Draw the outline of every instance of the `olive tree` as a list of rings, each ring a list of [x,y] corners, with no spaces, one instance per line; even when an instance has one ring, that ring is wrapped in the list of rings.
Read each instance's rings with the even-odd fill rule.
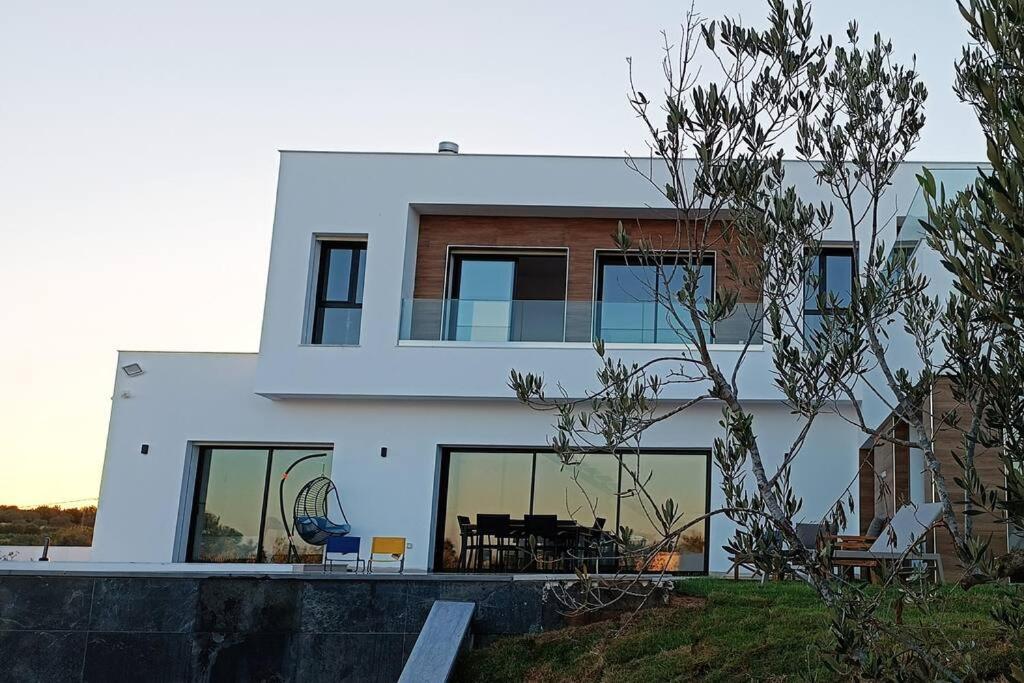
[[[986,140],[990,169],[979,169],[977,181],[950,197],[932,174],[926,172],[920,178],[930,205],[929,243],[952,274],[955,289],[944,312],[944,322],[950,333],[945,338],[956,399],[966,410],[955,425],[963,439],[956,459],[961,470],[953,475],[958,486],[969,493],[964,528],[956,540],[960,554],[970,569],[962,583],[969,586],[1024,573],[1024,544],[995,556],[987,539],[976,536],[970,526],[973,515],[992,514],[1016,530],[1024,529],[1024,250],[1024,4],[1018,0],[973,0],[959,6],[975,44],[965,49],[957,66],[956,92],[976,113]],[[1005,486],[983,480],[977,470],[977,452],[984,447],[998,454],[1006,479]]]
[[[709,516],[725,515],[737,529],[727,548],[767,573],[796,576],[810,585],[832,611],[836,671],[848,675],[941,677],[955,681],[971,674],[965,644],[912,632],[900,625],[903,603],[926,605],[935,593],[918,575],[883,570],[883,588],[868,592],[832,570],[833,543],[809,550],[800,543],[794,526],[803,501],[791,482],[791,472],[817,419],[824,415],[839,416],[875,439],[920,449],[943,508],[944,523],[966,559],[969,545],[922,406],[955,361],[942,355],[951,345],[945,330],[953,310],[930,292],[929,282],[902,251],[892,250],[896,219],[888,196],[895,174],[919,141],[927,92],[913,64],[898,62],[892,43],[878,35],[864,45],[854,21],[841,44],[815,33],[808,4],[771,0],[765,27],[749,27],[736,20],[706,21],[690,10],[676,45],[664,42],[662,93],[648,97],[630,76],[629,103],[645,130],[650,155],[626,160],[629,167],[654,186],[674,212],[674,240],[645,234],[643,222],[620,226],[613,239],[626,258],[654,268],[659,280],[648,293],[681,342],[643,363],[625,363],[597,339],[597,389],[581,396],[534,374],[513,369],[509,383],[524,404],[556,414],[551,446],[571,474],[595,451],[618,458],[628,487],[620,494],[637,498],[660,535],[639,547],[628,543],[628,530],[618,529],[617,545],[628,558],[629,577],[592,577],[581,569],[577,589],[566,602],[572,611],[595,609],[642,590],[643,580],[659,572],[652,559]],[[721,405],[721,433],[712,446],[725,504],[709,513],[681,510],[675,501],[654,499],[638,460],[645,432],[705,402]],[[771,350],[774,382],[801,425],[790,443],[766,443],[759,435],[741,370],[763,334]],[[805,328],[802,311],[824,235],[831,230],[858,246],[860,254],[848,301],[819,295],[816,307],[829,313],[814,330]],[[857,391],[868,391],[911,430],[909,440],[880,429],[861,412]],[[803,161],[831,200],[811,202],[786,177],[786,154]],[[748,332],[734,360],[725,366],[712,349],[712,331],[725,324]],[[701,263],[714,249],[735,286],[702,294]],[[854,506],[851,485],[823,516],[822,527],[844,527]],[[901,334],[916,352],[915,363],[901,365],[890,357],[892,335]],[[698,388],[687,401],[664,401],[665,393],[678,384]],[[760,292],[758,306],[738,300],[742,287]],[[960,390],[982,392],[977,378],[963,376]]]

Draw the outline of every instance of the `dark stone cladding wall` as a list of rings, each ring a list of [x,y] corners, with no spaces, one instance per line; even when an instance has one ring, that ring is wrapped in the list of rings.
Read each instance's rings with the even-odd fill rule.
[[[257,577],[61,576],[0,574],[0,681],[59,683],[63,681],[396,681],[434,600],[443,599],[476,602],[477,608],[472,627],[477,642],[493,640],[497,636],[534,632],[558,626],[563,622],[551,600],[543,600],[543,582],[531,581],[446,579],[442,577],[364,578]]]

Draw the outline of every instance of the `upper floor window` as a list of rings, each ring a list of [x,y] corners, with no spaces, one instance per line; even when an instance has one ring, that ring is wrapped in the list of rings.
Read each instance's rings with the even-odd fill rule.
[[[805,289],[804,318],[804,335],[808,338],[816,331],[821,329],[826,316],[845,310],[850,305],[855,271],[855,255],[853,247],[824,247],[819,252],[809,271]]]
[[[449,282],[446,312],[445,338],[450,340],[499,342],[512,341],[562,341],[564,336],[567,262],[565,253],[533,253],[457,252],[452,254],[449,267]]]
[[[359,344],[366,251],[366,244],[359,242],[323,241],[319,243],[319,263],[314,316],[311,340],[312,344],[343,345],[355,345]]]
[[[687,252],[662,255],[660,264],[643,264],[639,255],[601,254],[598,258],[598,273],[595,336],[607,342],[634,343],[686,343],[685,329],[692,329],[692,323],[686,310],[679,305],[673,306],[678,318],[668,307],[685,284],[687,269],[692,267]],[[696,297],[698,304],[712,299],[714,288],[714,255],[706,255],[699,267]]]

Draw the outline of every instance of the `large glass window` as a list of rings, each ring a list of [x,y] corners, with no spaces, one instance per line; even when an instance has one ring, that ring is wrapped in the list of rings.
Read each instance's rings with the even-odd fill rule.
[[[566,280],[566,258],[564,254],[512,254],[488,252],[484,253],[455,253],[452,257],[449,270],[449,290],[447,310],[447,339],[463,341],[562,341],[564,336]]]
[[[689,256],[684,253],[666,256],[661,266],[641,263],[639,256],[615,254],[600,255],[598,262],[598,299],[595,335],[607,342],[636,343],[685,343],[685,330],[694,328],[681,307],[677,306],[682,321],[677,321],[666,306],[684,286]],[[709,301],[713,298],[714,280],[714,257],[708,255],[700,265],[697,286],[697,302]]]
[[[507,514],[521,518],[530,512],[530,494],[532,478],[532,455],[519,452],[455,452],[445,454],[448,475],[444,482],[445,494],[442,504],[443,522],[442,561],[437,565],[452,568],[457,566],[460,549],[460,535],[458,515],[471,516],[474,521],[477,514]]]
[[[822,328],[824,319],[829,315],[844,310],[850,305],[855,271],[854,251],[852,247],[828,247],[821,249],[810,270],[805,285],[804,324],[804,336],[809,339],[814,333]]]
[[[576,469],[564,467],[556,454],[548,452],[538,452],[536,458],[533,499],[531,509],[533,514],[553,514],[566,519],[572,519],[584,524],[590,524],[599,518],[605,520],[609,530],[616,518],[619,484],[619,467],[617,459],[605,454],[586,455]]]
[[[288,467],[304,456],[316,456],[302,462],[291,473],[284,486],[285,514],[290,516],[298,490],[309,480],[322,475],[330,476],[332,451],[267,448],[219,448],[205,447],[200,450],[192,517],[191,532],[187,560],[198,562],[284,562],[287,558],[287,539],[280,511],[280,491],[281,476]],[[321,548],[307,545],[295,534],[293,541],[303,562],[320,562]]]
[[[639,458],[632,456],[626,458],[626,466],[623,470],[622,492],[633,492],[622,497],[619,526],[624,528],[629,543],[642,547],[661,538],[660,526],[655,510],[671,498],[683,520],[689,520],[706,512],[707,479],[707,459],[659,454],[645,454]],[[647,569],[652,571],[699,572],[704,569],[705,525],[695,525],[684,533],[675,547],[667,548],[655,555]],[[641,493],[637,481],[643,483],[648,497]]]
[[[366,243],[323,241],[319,243],[320,253],[314,318],[311,339],[313,344],[344,345],[355,345],[359,344],[366,254]]]
[[[624,468],[612,455],[596,453],[585,456],[578,468],[564,467],[554,453],[542,451],[489,451],[453,450],[443,453],[437,548],[434,566],[453,571],[460,567],[461,538],[459,516],[475,524],[478,514],[508,514],[513,528],[528,515],[555,515],[562,530],[599,527],[614,535],[624,526],[634,548],[658,538],[654,512],[649,503],[642,504],[631,492],[636,486],[627,466],[643,480],[649,493],[659,506],[670,497],[686,519],[705,514],[708,503],[708,454],[704,452],[644,453],[639,456],[628,456]],[[655,557],[658,568],[672,572],[701,573],[706,571],[706,523],[689,530],[678,545]],[[571,571],[567,565],[560,570]]]

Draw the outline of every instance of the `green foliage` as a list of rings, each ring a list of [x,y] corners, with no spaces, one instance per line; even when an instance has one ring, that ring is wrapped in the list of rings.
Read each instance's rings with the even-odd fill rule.
[[[62,508],[55,506],[41,506],[33,508],[20,508],[16,506],[0,505],[0,545],[42,546],[47,536],[51,538],[51,545],[72,546],[87,546],[91,545],[96,513],[96,506],[77,508]]]
[[[697,579],[678,582],[676,594],[690,599],[686,604],[647,610],[633,617],[625,627],[619,619],[537,635],[508,638],[469,653],[461,660],[456,679],[460,681],[617,681],[630,682],[682,680],[725,681],[772,680],[779,681],[852,680],[846,673],[838,673],[825,653],[836,650],[836,635],[829,612],[812,589],[798,582],[774,582],[763,585],[717,579]],[[1007,639],[989,620],[987,612],[1000,602],[1000,591],[984,588],[966,597],[962,591],[944,587],[927,611],[908,605],[903,612],[904,627],[916,633],[930,647],[939,647],[946,638],[975,646],[971,663],[981,681],[994,678],[1024,664],[1024,643]],[[888,640],[871,664],[884,680],[901,648]],[[865,597],[875,597],[876,587],[864,588]],[[896,609],[891,599],[884,609],[891,614]]]
[[[663,246],[620,224],[614,238],[619,248],[654,273],[682,267],[683,277],[671,297],[652,286],[659,310],[676,328],[684,348],[646,363],[623,363],[598,342],[598,388],[578,401],[559,386],[559,397],[546,396],[544,378],[513,371],[509,382],[522,402],[558,415],[551,444],[570,468],[593,450],[632,454],[648,429],[706,398],[722,403],[721,433],[713,448],[724,503],[710,514],[728,516],[738,530],[725,548],[770,576],[801,576],[827,607],[831,648],[828,676],[968,680],[978,672],[978,655],[971,655],[973,633],[912,628],[914,615],[929,613],[943,598],[914,572],[881,571],[884,591],[862,590],[832,572],[833,541],[807,551],[796,536],[794,522],[803,502],[791,483],[792,467],[817,416],[839,413],[875,441],[920,449],[938,499],[944,503],[943,521],[970,576],[999,576],[986,541],[972,538],[970,521],[980,505],[1018,515],[1024,508],[1024,467],[1008,467],[1006,498],[984,485],[974,463],[975,448],[1007,441],[1006,453],[1019,455],[1024,411],[1020,277],[1024,178],[1014,165],[1024,149],[1022,90],[1016,83],[1024,64],[1019,28],[1024,0],[973,0],[965,14],[980,45],[964,54],[959,88],[976,107],[991,141],[993,172],[946,209],[944,193],[927,173],[921,179],[935,211],[930,241],[959,280],[960,298],[945,302],[928,294],[929,282],[899,245],[885,244],[898,229],[888,193],[896,173],[920,139],[927,93],[913,62],[900,64],[890,41],[879,35],[862,44],[854,21],[841,44],[816,35],[805,3],[769,0],[767,29],[750,28],[730,19],[707,22],[688,14],[677,51],[666,43],[661,94],[655,101],[630,83],[630,105],[647,130],[651,163],[629,162],[676,212],[677,243]],[[711,346],[715,326],[740,311],[737,292],[718,292],[713,303],[698,299],[699,264],[708,252],[721,253],[731,277],[749,291],[762,291],[762,311],[751,315],[750,331],[769,328],[775,380],[799,426],[792,441],[762,442],[740,378],[749,343],[723,367]],[[971,495],[965,524],[940,465],[928,400],[945,374],[957,376],[956,397],[975,409],[965,424],[959,485]],[[831,228],[856,245],[859,253],[848,302],[827,294],[816,295],[821,324],[808,331],[803,312],[822,238]],[[809,201],[785,178],[784,145],[795,136],[795,150],[831,198]],[[864,390],[891,405],[892,418],[908,425],[909,440],[867,424],[859,400]],[[849,488],[822,517],[824,527],[844,527],[856,505]],[[918,356],[902,367],[888,356],[891,336],[908,334]],[[691,402],[658,405],[663,391],[674,383],[698,387]],[[984,612],[988,629],[1016,629],[1014,606]],[[695,55],[703,48],[721,69],[716,76],[695,76]],[[661,501],[648,500],[652,518],[675,512]],[[637,479],[629,494],[643,497],[645,483]]]
[[[203,560],[212,562],[233,561],[251,556],[255,548],[255,543],[251,540],[246,540],[241,531],[222,523],[219,515],[206,511],[204,517],[201,537],[202,555]]]
[[[1024,570],[1024,551],[994,559],[988,548],[970,537],[972,514],[988,513],[1024,529],[1024,367],[1024,3],[1019,0],[970,0],[959,5],[974,43],[965,49],[957,66],[956,92],[976,113],[986,139],[990,169],[980,169],[976,182],[951,196],[930,172],[925,171],[919,179],[929,205],[928,242],[954,277],[955,294],[944,309],[943,326],[949,331],[944,340],[955,398],[968,408],[966,417],[953,426],[963,433],[963,443],[955,458],[962,472],[955,482],[969,494],[970,504],[965,524],[967,531],[958,541],[961,555],[971,568],[972,583],[1003,577]],[[983,448],[995,449],[1007,478],[1004,488],[986,484],[978,474],[976,459]]]

